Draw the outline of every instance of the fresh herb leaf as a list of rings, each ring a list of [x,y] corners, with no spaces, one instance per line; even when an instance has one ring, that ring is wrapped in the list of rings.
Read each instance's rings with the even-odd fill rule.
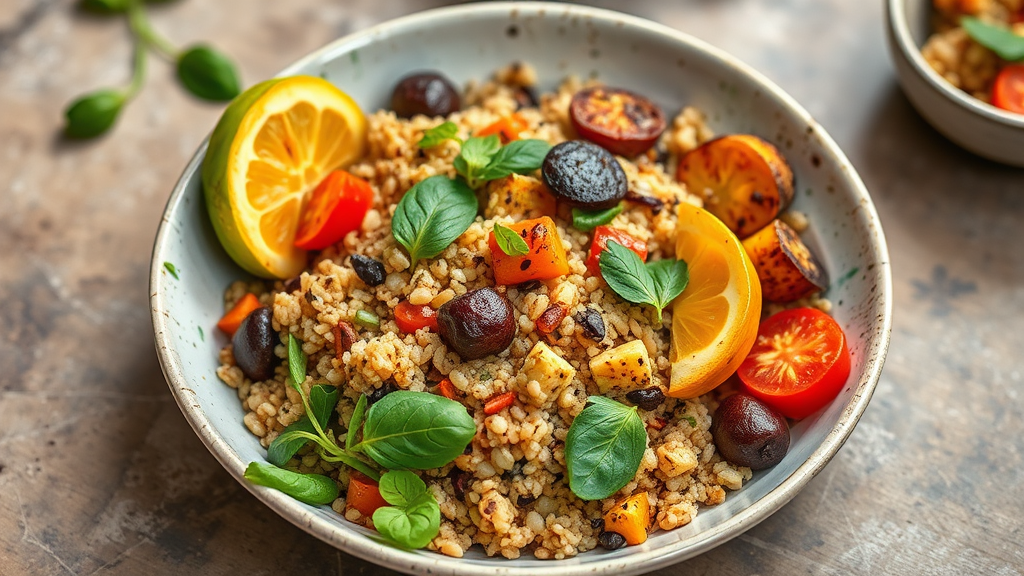
[[[597,500],[609,497],[633,479],[640,465],[646,448],[647,434],[636,407],[630,407],[602,396],[590,396],[586,407],[572,422],[565,443],[565,452],[570,488],[577,496],[585,500]]]
[[[176,267],[173,263],[164,261],[163,266],[176,280],[180,279],[178,271]]]
[[[526,174],[540,168],[551,145],[545,141],[537,139],[526,139],[513,141],[498,150],[477,177],[483,180],[488,181],[505,177],[513,173]]]
[[[419,259],[436,257],[469,228],[476,217],[478,204],[475,194],[466,184],[442,175],[437,175],[426,179],[413,186],[399,201],[392,223],[393,236],[409,253],[414,269]]]
[[[986,23],[974,17],[967,16],[961,19],[961,26],[975,41],[996,53],[1002,59],[1013,62],[1024,60],[1024,36],[1019,36],[1007,28]]]
[[[434,147],[447,140],[455,140],[461,143],[463,141],[457,137],[458,129],[456,125],[450,121],[446,121],[438,126],[425,130],[424,135],[416,145],[420,148],[429,148]]]
[[[405,471],[393,471],[383,474],[379,485],[379,491],[384,500],[395,506],[406,507],[421,495],[427,492],[427,487],[423,480],[413,472]]]
[[[573,226],[579,230],[586,232],[592,230],[598,226],[605,225],[612,221],[618,215],[624,210],[624,206],[621,204],[606,210],[596,211],[586,211],[576,208],[572,209]]]
[[[413,549],[421,548],[427,545],[439,533],[440,517],[439,507],[433,496],[427,489],[425,483],[416,474],[406,471],[389,471],[382,476],[379,484],[381,496],[392,506],[378,508],[373,515],[374,526],[383,536],[402,547]]]
[[[606,248],[600,255],[599,262],[602,275],[611,288],[621,297],[629,302],[652,305],[656,310],[658,323],[662,323],[662,310],[677,296],[683,291],[688,283],[688,271],[686,263],[680,260],[667,259],[645,264],[636,253],[614,241],[608,241]]]
[[[304,394],[302,390],[302,384],[305,382],[308,358],[303,351],[299,340],[295,338],[293,334],[289,333],[288,340],[288,360],[289,374],[292,381],[292,385],[300,394]]]
[[[201,326],[197,328],[198,329],[201,341],[205,342],[205,334]]]
[[[475,189],[479,187],[483,182],[479,177],[480,173],[484,170],[501,148],[500,138],[496,135],[491,135],[484,137],[471,137],[462,146],[460,153],[453,161],[453,165],[456,170],[465,180],[469,187]]]
[[[206,100],[215,101],[229,101],[241,92],[240,82],[234,65],[227,56],[209,46],[203,45],[196,45],[183,50],[177,61],[177,72],[179,80],[193,95]]]
[[[277,466],[283,466],[311,439],[306,435],[318,435],[308,415],[304,415],[301,419],[287,426],[269,445],[267,458],[269,462]]]
[[[339,490],[337,484],[329,477],[317,474],[304,474],[287,470],[262,462],[251,462],[246,469],[244,476],[247,480],[256,484],[276,489],[305,503],[315,505],[330,504],[339,496]]]
[[[350,451],[355,442],[357,434],[365,419],[366,408],[368,400],[366,394],[361,394],[355,406],[348,430],[345,449]]]
[[[695,428],[697,425],[697,421],[695,417],[687,415],[681,417],[690,424],[690,426]]]
[[[124,90],[101,89],[80,97],[70,104],[65,111],[65,134],[71,138],[92,138],[105,132],[112,127],[128,99]]]
[[[367,329],[377,329],[380,325],[380,318],[375,314],[367,310],[358,310],[354,317],[354,322],[359,325]]]
[[[333,386],[320,384],[312,387],[309,396],[309,402],[312,414],[320,425],[321,429],[326,429],[330,420],[330,416],[338,403],[339,392],[337,388]]]
[[[445,465],[460,455],[476,433],[476,425],[462,404],[436,395],[422,392],[396,391],[373,404],[367,412],[361,442],[352,447],[352,451],[365,453],[383,467],[390,470],[411,469],[431,469]]]
[[[529,253],[529,247],[525,240],[517,233],[509,228],[500,224],[495,224],[493,230],[498,247],[507,255],[512,256],[521,256]]]

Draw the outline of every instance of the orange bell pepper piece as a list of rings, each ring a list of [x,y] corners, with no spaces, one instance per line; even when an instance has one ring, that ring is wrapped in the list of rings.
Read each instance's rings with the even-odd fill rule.
[[[494,134],[498,135],[503,145],[519,139],[519,135],[527,127],[527,123],[519,114],[515,113],[509,116],[505,116],[481,130],[476,136],[482,137]]]
[[[488,241],[492,258],[492,267],[497,285],[511,285],[533,280],[548,280],[567,274],[569,267],[565,251],[562,245],[561,238],[551,217],[545,217],[513,223],[507,227],[517,233],[524,239],[529,249],[527,254],[519,256],[509,256],[498,245],[493,232],[489,236]]]
[[[605,522],[604,529],[621,534],[625,538],[627,545],[635,545],[644,543],[648,536],[647,531],[650,524],[650,506],[647,491],[633,495],[618,503],[606,513],[604,518]]]
[[[247,293],[236,303],[234,307],[223,316],[217,323],[217,327],[229,336],[233,336],[244,319],[253,311],[262,306],[257,297],[251,293]]]

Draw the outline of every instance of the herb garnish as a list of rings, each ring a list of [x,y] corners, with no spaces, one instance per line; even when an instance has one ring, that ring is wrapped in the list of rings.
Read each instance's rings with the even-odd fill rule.
[[[696,428],[697,424],[697,421],[695,417],[687,415],[685,415],[681,417],[691,425],[689,426]]]
[[[500,224],[495,224],[493,230],[496,242],[498,246],[506,255],[513,256],[521,256],[529,253],[529,247],[525,240],[517,233],[509,228]]]
[[[682,293],[688,283],[688,271],[686,263],[682,260],[666,259],[645,264],[635,252],[610,239],[606,248],[600,255],[599,262],[602,275],[611,288],[621,297],[629,302],[652,305],[656,309],[658,325],[662,323],[662,310],[677,296]]]
[[[412,269],[422,258],[433,258],[439,254],[468,229],[476,217],[478,206],[476,196],[466,184],[443,175],[436,175],[423,180],[408,190],[399,202],[392,223],[393,236],[409,253]]]
[[[357,310],[353,319],[355,323],[367,329],[374,330],[379,328],[380,324],[380,318],[373,312],[366,310]]]
[[[425,547],[438,534],[440,521],[440,512],[438,504],[422,479],[412,472],[399,470],[386,472],[381,478],[379,485],[380,494],[391,506],[377,508],[372,517],[375,528],[382,535],[400,546],[413,549]]]
[[[176,280],[180,279],[176,266],[173,263],[165,261],[163,264],[164,267]]]
[[[636,407],[630,407],[602,396],[590,396],[586,407],[572,422],[565,443],[565,458],[567,464],[570,488],[577,496],[585,500],[595,500],[609,497],[633,479],[640,465],[646,448],[647,434]]]
[[[453,162],[453,166],[471,188],[479,188],[484,182],[505,177],[513,173],[526,174],[540,168],[544,158],[551,146],[543,140],[533,139],[518,140],[511,142],[503,147],[497,134],[484,137],[472,137],[463,143],[461,152]]]
[[[621,203],[609,209],[598,211],[586,211],[576,208],[572,208],[572,221],[573,227],[585,232],[589,231],[599,226],[608,224],[625,209]]]
[[[244,477],[252,483],[276,489],[303,502],[313,505],[330,504],[339,496],[339,490],[335,481],[325,475],[299,473],[262,462],[250,462],[244,473]]]
[[[455,140],[461,144],[462,140],[457,137],[458,129],[456,125],[451,121],[447,121],[435,127],[424,131],[424,136],[418,141],[417,146],[420,148],[429,148],[434,147],[447,140]]]
[[[996,53],[1001,58],[1011,62],[1024,60],[1024,36],[1019,36],[1007,28],[986,23],[977,18],[968,16],[961,19],[961,26],[975,41]]]

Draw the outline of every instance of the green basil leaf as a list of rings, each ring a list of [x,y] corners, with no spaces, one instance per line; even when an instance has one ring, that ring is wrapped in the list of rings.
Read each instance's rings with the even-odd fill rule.
[[[293,387],[303,395],[302,386],[305,380],[308,358],[302,349],[300,341],[295,338],[293,334],[289,333],[288,340],[288,358],[289,374],[292,380]]]
[[[390,504],[400,507],[407,507],[423,494],[427,492],[427,487],[423,480],[413,472],[402,470],[388,472],[383,475],[379,483],[379,490],[382,497]]]
[[[657,301],[653,279],[645,264],[636,253],[613,240],[609,240],[604,251],[599,255],[599,263],[602,275],[611,288],[621,297],[630,302],[641,304],[653,304]]]
[[[435,127],[425,130],[424,135],[416,145],[420,148],[429,148],[434,147],[447,140],[451,140],[462,141],[457,137],[458,131],[457,127],[452,121],[447,121]]]
[[[573,226],[579,230],[586,232],[592,230],[598,226],[605,225],[609,223],[624,210],[624,206],[621,204],[606,210],[596,211],[586,211],[576,208],[572,209],[572,219]]]
[[[1024,36],[1019,36],[1007,28],[986,23],[974,17],[967,16],[961,19],[961,26],[975,41],[996,53],[1001,58],[1011,62],[1024,60]]]
[[[338,402],[339,392],[337,388],[333,386],[320,384],[312,387],[309,396],[309,402],[312,415],[320,425],[321,429],[326,430],[330,420],[330,417]]]
[[[686,415],[685,415],[681,417],[691,425],[689,426],[696,428],[697,424],[696,418],[692,416]]]
[[[688,267],[685,261],[670,259],[665,259],[645,264],[651,274],[654,284],[657,301],[655,305],[662,309],[668,305],[675,297],[682,293],[688,283]]]
[[[177,72],[179,80],[191,93],[200,98],[213,101],[224,101],[231,100],[241,92],[240,82],[234,64],[224,55],[211,47],[204,45],[198,45],[189,48],[182,52],[177,63]]]
[[[402,547],[416,549],[426,546],[439,533],[440,517],[439,505],[428,491],[420,496],[407,507],[388,506],[379,508],[374,512],[373,517],[374,526],[381,535]]]
[[[478,177],[482,180],[492,180],[502,178],[512,173],[525,174],[532,172],[540,168],[551,145],[545,141],[537,139],[525,139],[511,142],[500,149],[481,172]]]
[[[364,421],[367,403],[367,396],[363,393],[357,401],[347,432],[345,449],[348,450],[354,445],[360,428]]]
[[[512,256],[521,256],[529,253],[529,247],[525,240],[517,233],[509,228],[499,224],[495,224],[493,230],[498,247],[507,255]]]
[[[284,469],[262,462],[250,462],[243,476],[252,483],[276,489],[296,499],[311,505],[331,504],[339,496],[339,490],[334,480],[326,476],[315,474],[304,474]]]
[[[284,466],[296,453],[300,449],[309,441],[308,437],[302,436],[303,433],[318,435],[308,415],[304,415],[301,419],[293,423],[284,429],[280,435],[275,438],[268,448],[268,461],[277,466]]]
[[[466,184],[443,175],[437,175],[426,179],[413,186],[399,201],[392,223],[393,236],[409,253],[414,268],[419,259],[436,257],[469,228],[477,216],[478,204],[476,196]]]
[[[66,124],[64,133],[71,138],[90,138],[95,137],[109,130],[115,122],[126,101],[124,92],[112,89],[101,89],[83,96],[73,101],[65,111]]]
[[[479,175],[491,161],[501,148],[500,138],[496,135],[490,135],[485,137],[476,137],[470,138],[463,144],[459,155],[455,158],[453,165],[456,170],[466,181],[471,188],[477,188],[481,183]]]
[[[636,407],[630,407],[602,396],[590,396],[586,408],[573,420],[566,438],[565,451],[570,487],[573,493],[585,500],[597,500],[609,497],[633,479],[640,465],[646,448],[647,434]]]
[[[371,406],[367,413],[361,442],[353,447],[353,451],[363,451],[384,468],[391,470],[411,469],[424,470],[440,467],[450,462],[460,455],[476,433],[475,422],[462,404],[437,395],[422,392],[398,391],[389,394]]]

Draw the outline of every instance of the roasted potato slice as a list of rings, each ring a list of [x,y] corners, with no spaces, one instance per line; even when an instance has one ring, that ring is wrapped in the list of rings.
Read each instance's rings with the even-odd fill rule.
[[[516,174],[512,174],[506,177],[489,182],[486,188],[486,192],[488,196],[484,213],[486,218],[492,218],[496,216],[511,216],[529,219],[555,215],[556,209],[556,200],[543,181],[532,177]]]
[[[791,227],[778,219],[741,242],[754,265],[761,283],[762,294],[765,299],[775,302],[790,302],[807,296],[814,292],[828,287],[828,279],[824,267]]]
[[[705,199],[705,209],[714,214],[742,239],[763,228],[787,208],[793,198],[793,176],[791,168],[776,148],[758,137],[750,135],[728,135],[708,142],[682,156],[677,167],[677,179],[686,184],[690,192]]]

